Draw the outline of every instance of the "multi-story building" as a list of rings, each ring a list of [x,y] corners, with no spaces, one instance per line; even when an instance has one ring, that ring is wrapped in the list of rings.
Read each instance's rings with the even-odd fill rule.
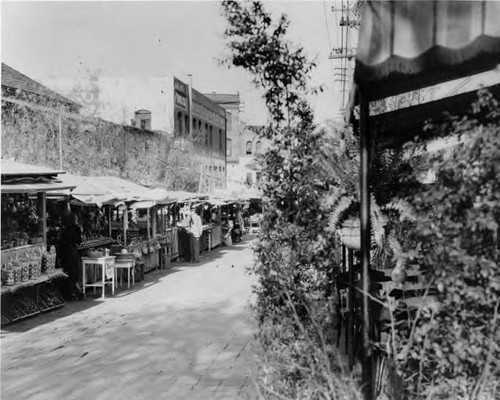
[[[175,77],[158,78],[130,79],[126,78],[100,79],[100,96],[103,107],[102,117],[112,121],[124,123],[124,115],[134,115],[131,124],[137,127],[150,130],[173,138],[174,147],[180,150],[185,157],[192,159],[190,168],[194,168],[199,177],[201,191],[209,191],[213,188],[224,187],[226,179],[226,143],[227,121],[226,110],[195,89],[191,85]],[[186,168],[184,164],[179,168]]]
[[[80,114],[82,106],[2,63],[2,157],[64,169],[71,173],[87,175],[114,175],[146,185],[159,185],[166,184],[179,189],[209,191],[213,188],[225,186],[226,164],[225,160],[226,126],[226,111],[177,78],[165,79],[154,85],[131,85],[128,90],[115,79],[111,87],[102,86],[99,101],[106,106],[106,112],[93,116]],[[118,120],[112,110],[125,114],[136,112],[132,123],[123,124],[123,119]]]
[[[266,140],[261,138],[260,131],[264,127],[253,125],[248,125],[243,122],[240,117],[240,109],[241,103],[239,94],[231,94],[211,93],[205,95],[226,110],[228,123],[226,146],[227,168],[227,182],[244,184],[251,187],[257,186],[259,177],[260,166],[256,159],[261,154],[266,150],[269,144]]]

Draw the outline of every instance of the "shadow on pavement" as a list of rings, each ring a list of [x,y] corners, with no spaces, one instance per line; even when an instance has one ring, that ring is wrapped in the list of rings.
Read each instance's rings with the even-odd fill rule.
[[[145,279],[128,288],[126,281],[115,290],[115,295],[111,296],[111,290],[107,287],[104,301],[101,297],[101,289],[98,289],[95,295],[93,289],[87,289],[85,300],[75,301],[68,300],[63,307],[58,309],[36,315],[32,317],[10,324],[1,327],[1,338],[10,332],[25,332],[45,324],[52,322],[57,319],[66,317],[75,313],[100,305],[109,298],[122,298],[156,284],[164,277],[181,271],[187,268],[201,268],[212,262],[222,258],[226,254],[243,250],[255,239],[254,235],[246,234],[242,241],[231,246],[219,246],[200,255],[200,263],[194,264],[183,261],[176,261],[172,263],[170,268],[165,270],[154,270],[145,274]]]
[[[251,399],[253,395],[249,366],[253,364],[251,346],[253,329],[246,313],[236,312],[233,305],[226,301],[201,309],[179,309],[152,304],[140,312],[126,315],[126,319],[116,319],[92,329],[88,329],[52,349],[42,342],[34,342],[27,350],[32,357],[24,357],[6,349],[2,357],[2,398],[19,400],[28,399],[165,399]]]

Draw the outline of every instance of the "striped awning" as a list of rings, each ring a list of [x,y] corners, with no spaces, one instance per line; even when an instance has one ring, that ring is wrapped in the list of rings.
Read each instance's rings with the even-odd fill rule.
[[[500,1],[487,1],[405,0],[393,1],[367,0],[363,8],[360,29],[354,79],[355,84],[365,92],[371,100],[379,99],[492,69],[500,63]]]

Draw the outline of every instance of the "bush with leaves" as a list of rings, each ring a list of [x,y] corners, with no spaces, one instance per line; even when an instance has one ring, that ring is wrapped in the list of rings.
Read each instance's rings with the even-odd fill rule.
[[[482,92],[470,115],[452,118],[445,124],[428,126],[437,135],[452,135],[460,137],[460,144],[448,154],[439,153],[431,155],[430,160],[436,172],[436,182],[417,195],[407,199],[413,206],[417,217],[412,231],[418,237],[420,245],[407,257],[429,271],[429,279],[438,289],[438,309],[423,307],[410,339],[401,338],[398,344],[400,355],[400,368],[407,381],[409,394],[415,398],[448,399],[494,399],[500,392],[500,306],[500,252],[499,248],[500,196],[500,110],[498,102],[488,92]]]
[[[334,181],[320,161],[323,157],[322,148],[328,145],[331,139],[326,130],[317,130],[313,122],[313,112],[304,97],[313,91],[308,89],[308,77],[315,64],[307,60],[302,48],[295,48],[285,39],[289,21],[283,14],[276,23],[260,2],[244,3],[233,1],[223,1],[223,11],[228,23],[226,34],[231,55],[227,61],[231,65],[243,68],[252,74],[256,86],[263,89],[270,119],[268,127],[261,134],[270,141],[270,148],[262,157],[262,187],[264,196],[268,199],[259,238],[255,248],[257,262],[252,271],[260,278],[255,290],[257,297],[255,309],[259,323],[259,339],[263,346],[265,362],[263,377],[266,398],[337,398],[342,383],[332,371],[339,362],[330,346],[334,341],[332,335],[333,293],[335,277],[340,265],[338,239],[327,232],[328,216],[332,207],[324,201],[325,190]],[[356,395],[354,388],[347,396]]]

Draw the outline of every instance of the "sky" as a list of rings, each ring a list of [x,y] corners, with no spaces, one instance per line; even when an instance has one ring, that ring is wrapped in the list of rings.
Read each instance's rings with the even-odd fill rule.
[[[98,77],[97,85],[101,85],[101,92],[112,90],[106,83],[112,80],[155,80],[168,76],[175,76],[187,82],[187,74],[193,74],[193,87],[202,92],[239,93],[244,104],[242,117],[248,124],[264,124],[267,117],[262,95],[251,83],[251,76],[244,71],[221,66],[219,61],[228,55],[223,34],[226,24],[221,12],[220,3],[213,1],[157,1],[149,2],[85,1],[45,2],[3,1],[1,13],[1,57],[3,62],[65,95],[79,82],[87,82],[89,74]],[[294,43],[303,46],[310,58],[315,59],[318,66],[312,75],[311,86],[324,85],[325,92],[310,99],[318,122],[335,118],[341,105],[340,86],[335,82],[336,62],[328,58],[331,47],[339,44],[338,18],[331,9],[334,2],[312,1],[273,1],[265,2],[265,7],[275,15],[284,12],[290,17],[289,39]],[[121,111],[123,105],[117,104],[125,93],[116,91],[112,106]]]

